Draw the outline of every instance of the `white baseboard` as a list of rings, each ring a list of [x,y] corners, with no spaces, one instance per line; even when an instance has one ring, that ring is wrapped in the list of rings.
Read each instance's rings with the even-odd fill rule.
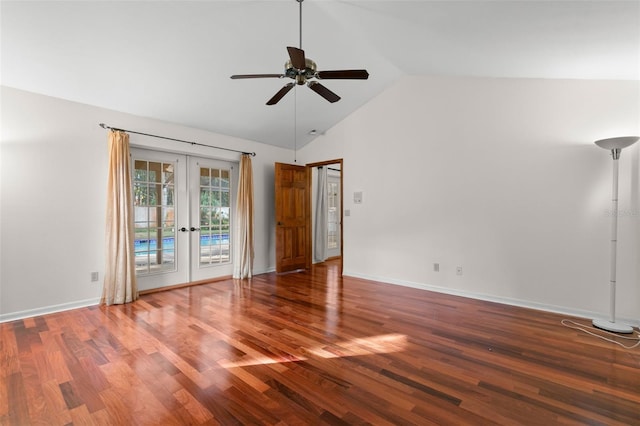
[[[608,314],[559,306],[540,303],[517,299],[489,295],[462,290],[442,287],[428,284],[367,275],[345,270],[342,275],[373,281],[430,291],[457,296],[521,307],[562,314],[588,319],[600,318],[606,319]],[[618,318],[615,320],[636,327],[640,327],[640,319]]]
[[[0,314],[0,323],[23,319],[26,318],[44,315],[85,307],[98,305],[100,302],[100,298],[93,298],[84,300],[71,302],[57,305],[48,306],[5,314]]]

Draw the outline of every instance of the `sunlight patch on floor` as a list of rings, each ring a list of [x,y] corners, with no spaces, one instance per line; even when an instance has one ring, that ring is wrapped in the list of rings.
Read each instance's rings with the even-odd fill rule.
[[[307,349],[307,351],[317,356],[325,358],[335,358],[340,357],[369,355],[383,353],[390,353],[401,352],[406,348],[407,340],[407,336],[402,334],[393,333],[362,338],[356,338],[346,341],[318,348]]]
[[[355,338],[350,340],[312,348],[301,348],[305,352],[311,354],[317,357],[329,359],[334,358],[401,352],[406,348],[407,342],[407,336],[403,334],[394,333],[360,338]],[[281,364],[291,362],[304,361],[308,358],[290,355],[292,356],[275,358],[266,356],[260,357],[253,357],[236,361],[222,360],[218,361],[218,365],[227,369],[256,365]]]
[[[218,361],[218,365],[224,368],[229,369],[248,366],[259,365],[279,364],[284,363],[302,361],[307,359],[303,357],[298,357],[290,356],[292,357],[273,358],[265,356],[263,357],[253,357],[237,361],[222,360]]]

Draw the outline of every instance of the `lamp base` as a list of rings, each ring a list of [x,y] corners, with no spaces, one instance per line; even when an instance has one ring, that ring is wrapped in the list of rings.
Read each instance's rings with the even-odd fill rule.
[[[629,325],[618,322],[613,322],[606,320],[602,320],[594,319],[592,322],[593,326],[608,331],[616,333],[624,333],[626,334],[633,333],[633,327],[629,326]]]

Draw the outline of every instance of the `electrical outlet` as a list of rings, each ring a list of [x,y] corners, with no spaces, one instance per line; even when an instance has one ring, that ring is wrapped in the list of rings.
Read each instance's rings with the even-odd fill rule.
[[[433,266],[433,271],[435,272],[439,272],[439,263],[434,263]]]
[[[91,282],[95,282],[99,281],[99,273],[97,272],[91,272]]]
[[[456,274],[460,276],[463,275],[463,270],[461,266],[457,266],[459,267],[456,267]]]

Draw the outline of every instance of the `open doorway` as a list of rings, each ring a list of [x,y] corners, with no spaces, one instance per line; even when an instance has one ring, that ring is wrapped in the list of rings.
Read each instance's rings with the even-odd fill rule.
[[[328,161],[306,164],[310,171],[311,185],[311,211],[312,215],[311,232],[311,247],[313,263],[319,263],[328,260],[340,260],[340,274],[342,274],[343,240],[343,217],[342,213],[343,197],[343,166],[342,159]]]

